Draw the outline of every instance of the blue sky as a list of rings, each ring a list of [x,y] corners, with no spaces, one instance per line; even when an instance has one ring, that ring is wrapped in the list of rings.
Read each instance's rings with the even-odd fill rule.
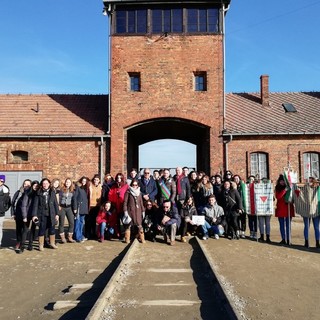
[[[1,46],[0,55],[0,93],[85,93],[92,94],[108,92],[107,38],[108,18],[102,15],[102,0],[35,0],[23,1],[1,0],[0,21]],[[259,90],[259,78],[261,74],[270,74],[270,91],[320,91],[319,82],[320,66],[319,61],[320,45],[318,33],[320,29],[320,1],[312,0],[297,1],[289,0],[232,0],[226,19],[226,92],[255,92]]]
[[[35,0],[23,1],[1,0],[0,23],[1,46],[0,55],[0,94],[59,93],[108,94],[108,18],[102,15],[102,0]],[[312,0],[297,1],[289,0],[232,0],[231,5],[226,17],[226,92],[256,92],[260,90],[259,78],[261,74],[270,74],[270,92],[305,91],[319,91],[320,58],[320,45],[318,33],[320,29],[320,1]],[[181,156],[166,166],[176,166],[182,158],[182,165],[194,166],[194,147],[172,143],[172,152]],[[159,160],[159,156],[153,157],[152,161],[148,158],[147,154],[155,154],[155,150],[160,150],[161,142],[157,146],[149,147],[142,158],[146,160],[141,166],[156,166],[155,160]],[[186,154],[192,154],[189,159]],[[168,143],[163,144],[168,148]]]

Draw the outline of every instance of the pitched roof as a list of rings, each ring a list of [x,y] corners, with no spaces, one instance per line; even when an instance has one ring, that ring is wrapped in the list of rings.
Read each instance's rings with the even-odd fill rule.
[[[38,135],[48,135],[53,136],[58,135],[91,136],[104,135],[108,130],[108,95],[88,95],[66,94],[44,94],[40,95],[34,94],[29,95],[0,95],[0,137],[6,136],[23,135],[29,136]]]
[[[320,92],[299,92],[297,93],[269,93],[269,106],[264,106],[261,104],[260,93],[231,93],[226,95],[226,128],[228,132],[234,135],[256,135],[307,134],[320,134]],[[286,112],[282,104],[291,103],[298,112]]]

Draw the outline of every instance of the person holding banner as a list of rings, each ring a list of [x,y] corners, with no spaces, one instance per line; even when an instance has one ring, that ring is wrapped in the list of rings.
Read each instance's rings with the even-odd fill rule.
[[[205,217],[205,220],[203,226],[202,224],[203,236],[202,240],[207,240],[210,235],[210,232],[212,232],[216,240],[220,238],[218,237],[224,233],[223,223],[224,225],[224,212],[222,207],[217,204],[216,199],[214,195],[210,195],[208,199],[208,203],[203,209],[202,213]]]
[[[277,203],[275,213],[275,217],[278,218],[281,237],[282,239],[280,243],[281,245],[286,244],[290,244],[290,239],[291,223],[292,217],[295,217],[294,211],[294,207],[292,203],[287,203],[285,198],[287,191],[285,180],[283,174],[280,174],[277,181],[275,188],[275,196]]]
[[[309,229],[311,220],[312,220],[314,229],[316,244],[316,248],[320,248],[319,239],[319,220],[320,222],[319,211],[320,189],[319,184],[314,177],[309,177],[309,183],[301,187],[295,186],[293,197],[297,213],[303,217],[304,225],[304,233],[305,243],[304,245],[307,249],[309,246]]]

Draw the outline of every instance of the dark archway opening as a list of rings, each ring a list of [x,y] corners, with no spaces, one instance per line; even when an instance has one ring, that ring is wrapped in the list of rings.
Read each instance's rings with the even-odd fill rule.
[[[164,118],[160,119],[154,119],[138,124],[127,129],[127,170],[133,167],[137,169],[139,162],[139,145],[152,141],[162,139],[174,139],[186,141],[196,145],[196,162],[197,170],[201,170],[205,172],[210,172],[210,128],[201,124],[195,122],[182,119],[172,118]]]

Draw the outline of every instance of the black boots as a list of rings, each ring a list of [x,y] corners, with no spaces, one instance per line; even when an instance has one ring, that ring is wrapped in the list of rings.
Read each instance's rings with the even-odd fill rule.
[[[309,248],[309,242],[310,241],[306,240],[305,241],[304,247]]]
[[[267,234],[266,237],[266,242],[270,244],[271,242],[270,237],[271,236]]]
[[[260,238],[257,240],[260,242],[265,242],[264,238],[264,234],[261,234]]]

